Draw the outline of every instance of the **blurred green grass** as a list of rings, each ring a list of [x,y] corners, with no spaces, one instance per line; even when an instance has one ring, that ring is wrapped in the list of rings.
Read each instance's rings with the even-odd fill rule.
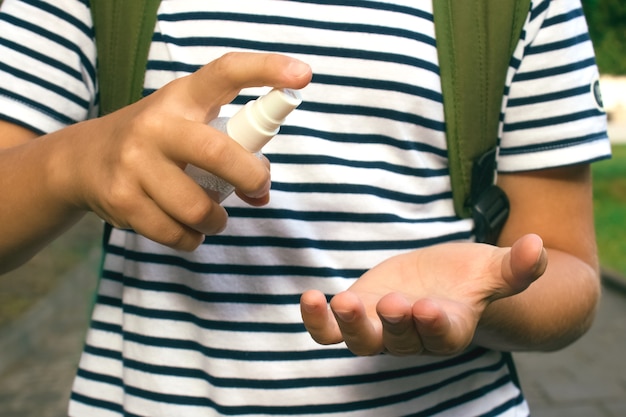
[[[603,267],[616,272],[622,276],[626,276],[626,144],[613,144],[613,159],[595,163],[592,167],[594,186],[594,199],[595,221],[600,262]]]

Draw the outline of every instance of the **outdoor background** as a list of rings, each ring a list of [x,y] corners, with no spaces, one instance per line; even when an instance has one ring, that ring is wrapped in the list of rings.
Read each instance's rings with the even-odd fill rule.
[[[626,208],[626,7],[623,0],[582,0],[602,76],[601,87],[610,124],[609,131],[613,144],[613,159],[594,164],[594,203],[598,245],[604,280],[607,286],[596,323],[588,335],[570,348],[553,354],[517,354],[522,384],[537,417],[609,417],[626,416],[626,369],[622,355],[626,348]],[[76,368],[96,284],[102,223],[93,215],[88,215],[83,221],[20,269],[0,277],[0,415],[4,417],[59,417],[64,415],[72,379]]]

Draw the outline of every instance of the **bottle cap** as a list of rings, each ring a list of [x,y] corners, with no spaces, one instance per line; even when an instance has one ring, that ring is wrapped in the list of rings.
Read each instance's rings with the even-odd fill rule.
[[[288,114],[292,112],[302,101],[301,95],[298,91],[289,89],[273,89],[267,94],[249,102],[234,115],[227,123],[227,132],[229,136],[253,153],[259,152],[264,145],[277,134],[281,126]]]

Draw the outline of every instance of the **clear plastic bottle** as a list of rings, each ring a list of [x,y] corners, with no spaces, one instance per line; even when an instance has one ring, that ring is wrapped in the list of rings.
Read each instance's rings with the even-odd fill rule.
[[[302,101],[300,93],[296,90],[286,89],[273,89],[267,94],[249,102],[231,118],[218,118],[210,122],[211,126],[227,134],[250,152],[259,155],[263,146],[277,134],[287,115],[297,107]],[[234,187],[223,179],[193,165],[189,164],[184,171],[190,176],[201,186],[205,189],[210,196],[220,203],[234,191]]]

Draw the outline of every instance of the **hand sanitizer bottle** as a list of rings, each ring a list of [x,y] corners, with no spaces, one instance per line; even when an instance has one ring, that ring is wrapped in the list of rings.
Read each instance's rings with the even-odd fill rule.
[[[227,134],[250,152],[259,155],[263,146],[277,134],[287,115],[299,105],[302,100],[298,91],[287,89],[273,89],[267,94],[249,102],[231,118],[218,118],[210,122],[211,126]],[[224,180],[204,170],[189,164],[184,171],[204,188],[211,197],[220,203],[234,191],[234,187]]]

